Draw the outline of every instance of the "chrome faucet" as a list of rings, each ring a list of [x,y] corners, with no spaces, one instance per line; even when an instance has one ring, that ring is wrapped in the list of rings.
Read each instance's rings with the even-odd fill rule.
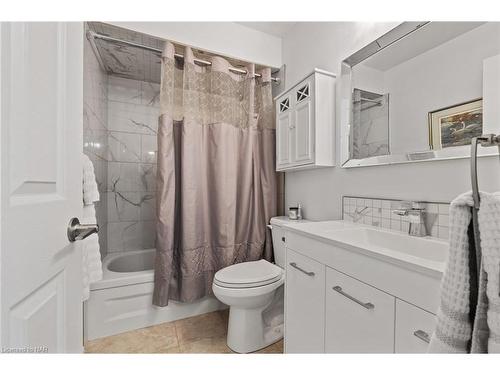
[[[355,211],[351,214],[347,213],[347,215],[351,217],[353,220],[353,222],[357,222],[367,214],[364,214],[366,210],[370,209],[368,208],[370,207],[366,206],[365,207],[359,210],[360,209],[355,209]]]
[[[427,235],[427,231],[425,223],[425,208],[423,204],[419,202],[402,202],[402,207],[392,211],[396,214],[400,216],[408,216],[409,220],[409,226],[408,235],[413,236],[422,237]]]

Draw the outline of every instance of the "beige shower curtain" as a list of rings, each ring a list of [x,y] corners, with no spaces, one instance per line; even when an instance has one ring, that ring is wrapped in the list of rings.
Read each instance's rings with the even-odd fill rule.
[[[252,63],[246,66],[247,76],[229,72],[230,63],[221,57],[210,58],[212,65],[203,67],[194,64],[193,50],[185,48],[183,61],[174,57],[174,45],[167,43],[162,57],[161,108],[158,136],[157,208],[157,234],[156,245],[154,305],[167,306],[169,299],[187,302],[212,294],[212,282],[215,272],[229,265],[245,261],[272,258],[271,233],[266,227],[271,217],[276,215],[278,207],[277,190],[277,175],[275,171],[275,126],[269,67],[259,71],[261,78],[254,78],[255,67]]]

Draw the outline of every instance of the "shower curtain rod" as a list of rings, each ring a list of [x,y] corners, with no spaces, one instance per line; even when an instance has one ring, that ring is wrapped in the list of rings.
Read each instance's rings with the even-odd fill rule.
[[[87,36],[96,39],[100,39],[111,42],[127,45],[139,48],[150,51],[155,53],[162,54],[162,50],[152,47],[116,38],[101,34],[88,30],[87,32]],[[194,62],[200,64],[209,66],[213,64],[210,61],[194,58]],[[247,70],[230,67],[229,70],[235,73],[240,74],[247,74]],[[280,82],[280,79],[276,77],[271,77],[271,81],[276,82]],[[176,53],[174,55],[175,57],[183,59],[184,57],[183,55]],[[255,73],[253,77],[261,77],[261,74]]]

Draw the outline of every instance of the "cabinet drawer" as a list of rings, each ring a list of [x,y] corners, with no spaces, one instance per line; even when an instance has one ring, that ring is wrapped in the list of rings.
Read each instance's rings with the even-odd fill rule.
[[[398,299],[396,301],[396,320],[395,349],[396,353],[423,353],[427,352],[428,342],[435,328],[435,315]]]
[[[285,295],[285,353],[324,353],[324,311],[325,271],[325,266],[313,260],[288,249],[287,248]]]
[[[325,349],[326,353],[392,353],[394,349],[394,310],[395,298],[381,291],[337,271],[327,267],[326,272],[326,326]]]

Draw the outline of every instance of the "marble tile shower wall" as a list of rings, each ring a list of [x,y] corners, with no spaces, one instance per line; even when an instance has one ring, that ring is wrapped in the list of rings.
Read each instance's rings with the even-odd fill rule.
[[[342,213],[344,221],[355,221],[365,224],[407,233],[409,228],[409,222],[408,217],[396,215],[392,211],[401,207],[401,200],[380,199],[372,198],[344,196],[342,204],[343,208]],[[449,203],[425,202],[425,211],[427,226],[427,232],[430,236],[443,239],[448,239],[449,231]]]
[[[107,247],[107,202],[106,198],[107,182],[108,177],[107,172],[107,154],[108,150],[107,117],[107,101],[108,77],[104,71],[102,70],[89,42],[85,38],[84,51],[84,71],[83,100],[83,151],[92,160],[94,167],[101,200],[95,204],[97,220],[100,226],[99,240],[102,258],[106,255]]]
[[[108,151],[107,155],[108,165],[106,201],[108,210],[107,237],[108,252],[115,252],[153,248],[155,244],[156,167],[157,133],[157,124],[159,112],[159,85],[151,83],[109,76],[108,85]]]

